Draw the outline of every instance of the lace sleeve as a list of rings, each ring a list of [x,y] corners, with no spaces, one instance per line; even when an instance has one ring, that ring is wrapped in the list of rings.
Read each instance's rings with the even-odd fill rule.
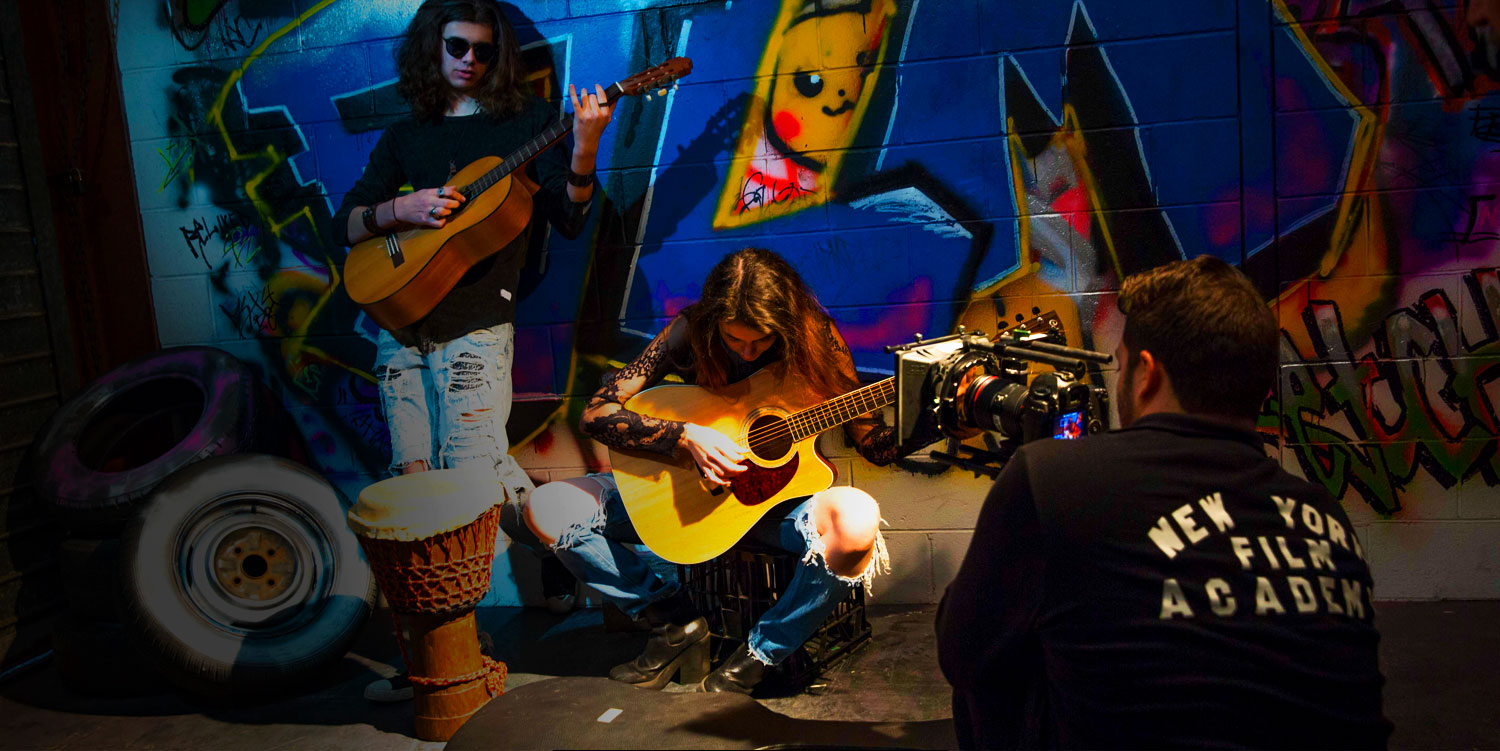
[[[872,464],[879,466],[888,465],[900,458],[942,438],[942,434],[933,426],[920,423],[911,439],[904,445],[900,445],[895,428],[886,424],[881,413],[870,413],[856,418],[845,424],[846,434],[860,455]],[[855,374],[852,356],[846,343],[829,321],[827,332],[831,349],[842,362],[851,375]]]
[[[894,427],[883,424],[879,419],[866,417],[850,423],[849,433],[853,434],[863,432],[862,438],[853,439],[855,447],[859,454],[873,465],[880,466],[888,465],[899,458]],[[861,431],[857,423],[868,421],[871,425]]]
[[[630,363],[623,368],[606,375],[601,386],[587,402],[580,424],[580,431],[611,447],[647,450],[669,456],[674,454],[684,427],[682,422],[655,418],[625,409],[624,403],[641,391],[660,382],[671,370],[670,353],[668,345],[669,325]]]

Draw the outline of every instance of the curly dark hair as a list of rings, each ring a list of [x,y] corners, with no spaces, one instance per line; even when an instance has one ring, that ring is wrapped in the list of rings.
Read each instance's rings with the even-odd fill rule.
[[[696,384],[713,388],[725,385],[729,366],[724,346],[713,346],[718,324],[735,322],[776,335],[783,350],[783,359],[789,370],[805,379],[815,392],[828,399],[859,387],[857,382],[840,365],[849,357],[839,352],[844,346],[831,335],[832,321],[790,263],[772,251],[759,248],[745,248],[723,258],[708,272],[699,301],[681,311],[688,325],[688,337],[697,367]]]
[[[447,54],[443,48],[442,31],[447,22],[462,21],[490,26],[498,49],[497,55],[473,91],[473,97],[491,118],[512,116],[521,111],[528,97],[524,84],[526,73],[514,31],[495,0],[425,0],[411,22],[396,52],[398,76],[397,91],[411,106],[414,116],[421,121],[439,121],[447,112],[452,102],[453,89],[441,74],[441,55]]]
[[[1179,402],[1191,413],[1255,419],[1265,398],[1277,382],[1279,332],[1275,316],[1247,277],[1236,268],[1213,256],[1204,255],[1190,260],[1177,261],[1125,278],[1116,305],[1127,316],[1122,337],[1131,359],[1122,365],[1122,384],[1136,365],[1138,352],[1150,351],[1166,370]]]

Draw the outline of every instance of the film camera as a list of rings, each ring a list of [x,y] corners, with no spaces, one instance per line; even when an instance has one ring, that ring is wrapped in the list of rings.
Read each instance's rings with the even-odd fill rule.
[[[992,451],[954,443],[965,457],[938,451],[931,452],[932,458],[993,477],[1021,444],[1038,439],[1073,439],[1105,430],[1109,411],[1108,394],[1104,388],[1081,383],[1089,363],[1111,363],[1112,355],[1065,346],[1062,332],[1054,328],[1035,333],[1021,326],[989,340],[982,332],[966,332],[961,326],[957,334],[924,340],[919,334],[914,342],[885,348],[895,356],[896,422],[899,439],[903,444],[921,429],[935,427],[948,437],[963,438],[984,430],[999,435]],[[1030,362],[1050,365],[1056,369],[1028,379]]]

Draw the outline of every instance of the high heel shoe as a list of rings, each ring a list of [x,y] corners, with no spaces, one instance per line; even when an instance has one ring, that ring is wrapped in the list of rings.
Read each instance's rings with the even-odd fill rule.
[[[608,675],[611,679],[654,690],[661,689],[675,674],[679,674],[679,681],[687,685],[700,681],[709,673],[709,630],[705,618],[699,617],[683,625],[665,624],[653,628],[645,650],[632,661],[615,666]]]
[[[702,680],[709,670],[709,626],[685,592],[679,590],[671,596],[645,608],[644,615],[652,625],[652,632],[644,651],[632,661],[615,666],[608,675],[611,679],[650,689],[660,689],[677,673],[681,682],[691,684]]]
[[[747,645],[742,644],[716,669],[705,677],[696,690],[700,692],[731,692],[749,695],[765,676],[768,666],[758,660],[750,654]]]

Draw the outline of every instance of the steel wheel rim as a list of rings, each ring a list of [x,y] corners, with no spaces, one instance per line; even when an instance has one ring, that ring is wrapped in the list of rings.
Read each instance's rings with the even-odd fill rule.
[[[202,505],[179,529],[173,551],[176,593],[200,618],[221,630],[245,636],[267,636],[292,631],[314,618],[319,608],[312,607],[329,596],[336,560],[331,536],[321,522],[296,503],[267,493],[239,493],[220,497]],[[255,576],[241,576],[258,582],[253,586],[233,582],[236,573]],[[265,559],[266,550],[276,549],[275,561]]]

